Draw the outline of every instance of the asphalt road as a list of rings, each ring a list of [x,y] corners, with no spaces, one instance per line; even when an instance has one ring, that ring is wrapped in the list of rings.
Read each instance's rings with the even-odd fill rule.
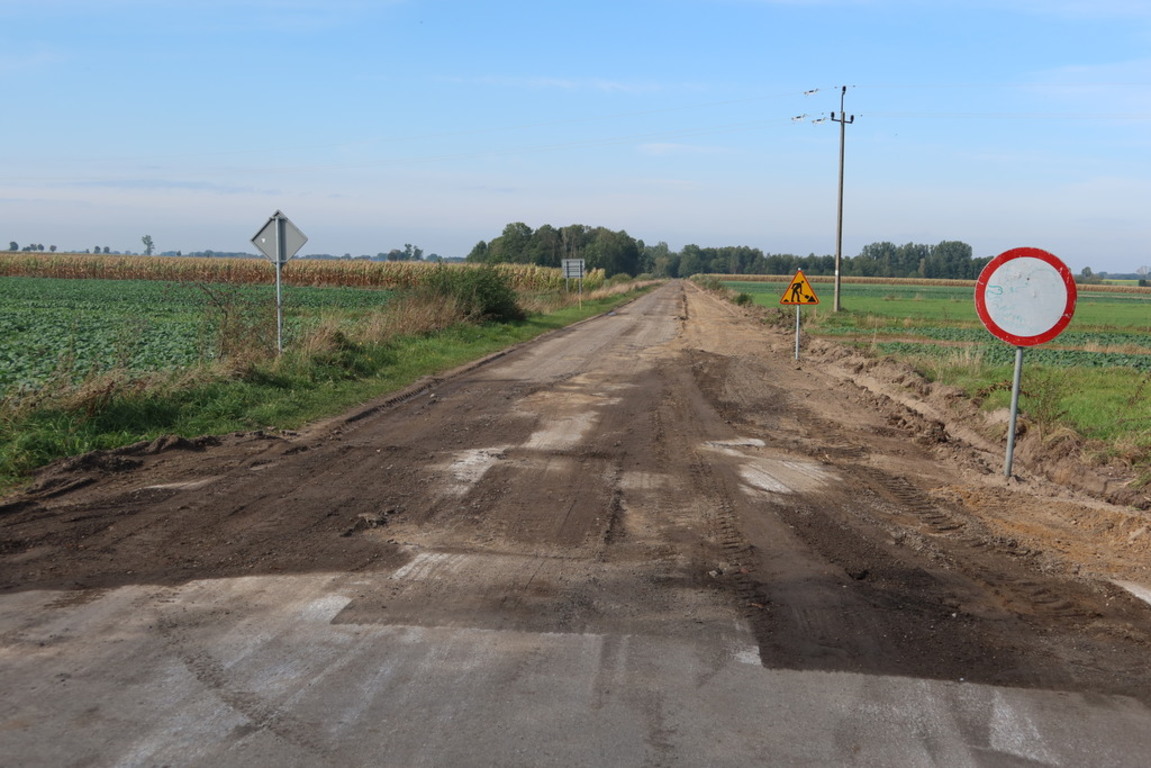
[[[1151,607],[1108,585],[1041,567],[980,529],[977,511],[941,501],[932,489],[964,483],[915,424],[892,425],[891,414],[848,385],[832,385],[789,360],[791,343],[692,287],[673,283],[621,309],[420,389],[292,437],[246,435],[87,460],[62,469],[61,477],[0,507],[0,765],[7,766],[949,766],[1145,766],[1151,754],[1151,674],[1146,670]]]

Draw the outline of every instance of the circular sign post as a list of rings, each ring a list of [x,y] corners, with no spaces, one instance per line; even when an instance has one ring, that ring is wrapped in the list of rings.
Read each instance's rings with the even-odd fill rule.
[[[1043,250],[1023,247],[1006,251],[995,258],[985,267],[977,281],[975,292],[976,311],[982,323],[996,337],[1016,347],[1015,366],[1004,475],[1011,477],[1024,348],[1048,342],[1058,336],[1067,326],[1073,317],[1077,295],[1074,279],[1067,267],[1057,257]]]

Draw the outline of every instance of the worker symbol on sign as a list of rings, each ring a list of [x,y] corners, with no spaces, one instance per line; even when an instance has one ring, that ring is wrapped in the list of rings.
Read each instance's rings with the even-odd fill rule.
[[[811,285],[801,270],[798,270],[792,281],[780,300],[781,305],[813,305],[821,303]]]

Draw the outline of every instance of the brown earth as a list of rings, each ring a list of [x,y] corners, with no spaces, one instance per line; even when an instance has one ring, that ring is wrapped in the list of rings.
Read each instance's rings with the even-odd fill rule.
[[[33,589],[60,590],[60,601],[87,601],[116,586],[283,573],[390,571],[400,576],[389,593],[364,592],[344,609],[338,621],[570,631],[646,627],[652,631],[690,633],[720,627],[733,605],[754,630],[763,664],[770,667],[848,671],[1129,695],[1151,704],[1151,608],[1116,583],[1151,585],[1151,518],[1121,480],[1088,469],[1069,454],[1054,458],[1023,439],[1012,479],[1002,477],[1003,447],[987,437],[995,427],[956,393],[926,383],[898,364],[868,360],[829,342],[808,343],[796,363],[793,335],[686,283],[673,283],[617,311],[295,434],[250,433],[190,440],[173,438],[59,462],[43,471],[31,487],[0,502],[0,595]]]

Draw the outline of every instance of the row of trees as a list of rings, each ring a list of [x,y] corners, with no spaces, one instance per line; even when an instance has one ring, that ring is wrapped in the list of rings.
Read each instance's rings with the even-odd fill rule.
[[[858,256],[842,258],[841,273],[846,276],[950,279],[976,279],[992,257],[974,258],[971,246],[960,241],[943,241],[935,245],[912,243],[897,246],[889,241],[865,245]],[[746,247],[703,248],[689,244],[678,254],[660,253],[654,262],[658,265],[664,258],[680,277],[698,273],[740,274],[789,274],[799,269],[810,275],[834,275],[835,259],[830,255],[801,257],[791,254],[765,254],[758,249]]]
[[[23,247],[22,249],[16,241],[10,241],[8,250],[13,252],[22,250],[28,252],[40,252],[45,251],[45,246],[42,244],[29,244]],[[54,245],[51,245],[46,249],[51,252],[55,252],[58,248]]]
[[[618,274],[635,275],[645,271],[642,258],[644,244],[628,235],[625,231],[613,231],[603,227],[594,228],[577,224],[558,228],[546,224],[535,230],[521,222],[507,224],[500,236],[488,242],[480,241],[467,256],[467,261],[477,263],[521,263],[560,268],[562,260],[570,258],[583,258],[588,269],[604,269],[607,278]]]
[[[749,246],[707,247],[690,244],[674,253],[665,241],[650,246],[624,232],[582,225],[556,227],[546,224],[535,230],[521,222],[507,224],[500,236],[488,242],[480,241],[467,256],[468,262],[489,263],[527,263],[558,268],[565,258],[583,258],[588,268],[603,268],[608,277],[617,274],[650,274],[657,277],[688,277],[694,274],[790,274],[801,268],[810,275],[832,275],[835,267],[834,256],[770,254]],[[992,257],[974,258],[971,246],[960,241],[944,241],[934,245],[911,243],[899,245],[889,242],[872,243],[864,247],[859,255],[842,259],[841,274],[848,276],[911,277],[946,279],[975,279]]]

